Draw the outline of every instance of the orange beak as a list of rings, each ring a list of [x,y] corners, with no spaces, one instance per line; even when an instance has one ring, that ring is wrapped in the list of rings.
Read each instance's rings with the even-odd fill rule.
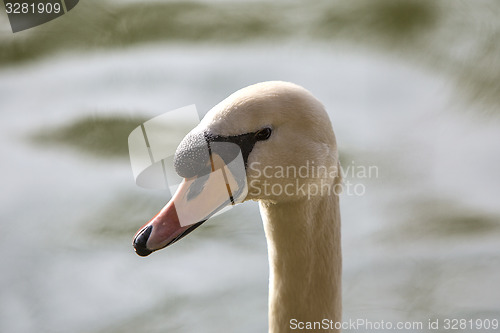
[[[210,155],[211,172],[207,175],[184,179],[171,199],[158,214],[139,230],[134,237],[133,243],[136,253],[141,256],[146,256],[179,240],[198,227],[209,218],[226,207],[243,201],[247,191],[246,180],[243,186],[240,180],[242,175],[240,165],[235,168],[232,162],[227,165],[219,155],[214,153]],[[238,160],[237,164],[242,164]]]

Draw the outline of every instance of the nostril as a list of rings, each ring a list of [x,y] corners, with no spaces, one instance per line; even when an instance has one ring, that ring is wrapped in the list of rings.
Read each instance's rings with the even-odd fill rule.
[[[150,236],[153,226],[149,225],[140,232],[138,234],[135,238],[133,242],[133,245],[136,253],[140,256],[146,256],[152,253],[154,251],[149,250],[147,247],[147,241]]]

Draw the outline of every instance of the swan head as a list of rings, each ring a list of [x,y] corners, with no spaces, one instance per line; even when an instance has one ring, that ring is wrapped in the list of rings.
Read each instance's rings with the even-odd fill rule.
[[[134,238],[134,248],[139,255],[144,256],[173,243],[185,236],[223,208],[229,205],[249,200],[263,201],[270,204],[300,200],[308,200],[323,193],[326,187],[332,189],[338,182],[338,157],[336,141],[329,118],[322,105],[308,90],[291,83],[275,81],[256,84],[237,91],[211,109],[197,126],[181,141],[174,158],[175,170],[184,180],[170,201],[156,216],[138,231]]]

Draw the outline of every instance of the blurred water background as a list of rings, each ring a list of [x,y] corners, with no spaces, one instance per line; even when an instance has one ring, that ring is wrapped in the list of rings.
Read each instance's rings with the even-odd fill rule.
[[[86,0],[61,18],[33,29],[12,35],[6,15],[0,13],[0,150],[1,154],[0,229],[0,332],[107,332],[267,332],[267,247],[256,203],[245,203],[210,221],[177,245],[144,259],[134,255],[130,239],[169,199],[165,192],[140,189],[134,183],[127,153],[127,134],[141,122],[164,112],[194,103],[202,114],[235,90],[264,80],[288,80],[308,88],[326,105],[336,131],[343,166],[376,166],[379,172],[371,177],[348,174],[345,180],[364,187],[364,195],[341,195],[344,266],[344,320],[363,318],[376,321],[422,321],[449,318],[500,318],[500,176],[500,4],[496,1],[406,1],[392,0],[240,2],[100,1]]]

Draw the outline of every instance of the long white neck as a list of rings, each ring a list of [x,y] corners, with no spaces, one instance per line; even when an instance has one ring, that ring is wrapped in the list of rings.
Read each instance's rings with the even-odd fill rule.
[[[273,204],[261,202],[260,207],[267,239],[270,269],[269,304],[269,333],[293,332],[294,323],[303,322],[318,322],[325,323],[324,319],[335,322],[341,322],[341,274],[342,264],[340,232],[340,219],[339,202],[337,194],[286,203]],[[330,332],[338,332],[338,330],[321,328],[313,331]]]

